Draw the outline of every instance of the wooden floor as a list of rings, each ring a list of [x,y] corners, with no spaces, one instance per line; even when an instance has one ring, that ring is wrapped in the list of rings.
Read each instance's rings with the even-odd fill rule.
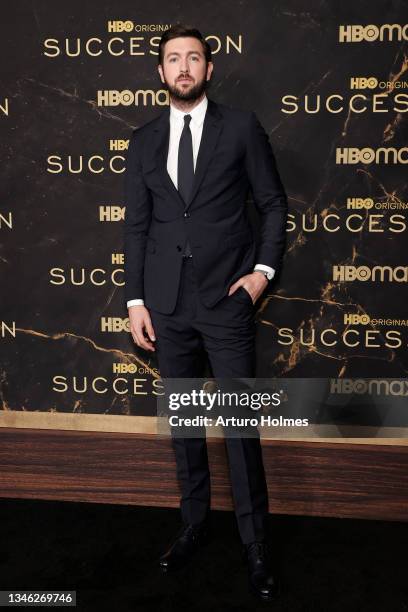
[[[2,427],[0,431],[0,497],[27,498],[155,506],[178,507],[179,492],[175,474],[174,458],[170,440],[156,435],[81,431],[61,431]],[[271,513],[395,520],[408,521],[408,446],[395,444],[368,444],[273,440],[263,440],[262,444],[267,478]],[[232,503],[225,446],[222,439],[209,438],[208,446],[212,483],[212,506],[216,509],[232,509]]]

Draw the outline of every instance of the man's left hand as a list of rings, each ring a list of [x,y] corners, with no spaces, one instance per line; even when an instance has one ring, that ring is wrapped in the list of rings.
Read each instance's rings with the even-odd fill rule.
[[[266,287],[268,283],[268,281],[262,272],[255,271],[251,273],[243,276],[233,283],[230,288],[228,295],[231,295],[241,286],[248,292],[254,305],[255,303]]]

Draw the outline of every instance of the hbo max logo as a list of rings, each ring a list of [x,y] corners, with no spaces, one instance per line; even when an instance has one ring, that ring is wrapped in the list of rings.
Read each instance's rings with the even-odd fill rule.
[[[348,282],[356,281],[399,282],[408,282],[408,266],[398,266],[394,267],[388,266],[375,266],[371,268],[367,266],[351,266],[335,265],[333,268],[333,281]]]
[[[380,26],[370,24],[365,26],[361,25],[339,25],[339,42],[344,43],[383,41],[399,41],[408,40],[408,24],[401,25],[399,24],[384,24]]]

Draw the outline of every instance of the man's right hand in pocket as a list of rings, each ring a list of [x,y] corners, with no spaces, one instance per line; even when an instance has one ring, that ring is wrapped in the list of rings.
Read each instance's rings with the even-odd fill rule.
[[[140,347],[146,350],[155,351],[155,348],[152,343],[156,339],[149,312],[147,308],[143,305],[136,305],[128,307],[130,329],[134,342]]]

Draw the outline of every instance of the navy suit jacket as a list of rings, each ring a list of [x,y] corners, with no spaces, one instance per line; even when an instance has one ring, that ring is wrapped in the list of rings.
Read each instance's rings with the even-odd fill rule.
[[[167,172],[167,160],[170,128],[168,107],[156,118],[132,132],[127,153],[124,189],[125,210],[124,233],[125,275],[125,300],[143,298],[146,307],[169,315],[176,305],[184,247],[188,238],[193,258],[193,263],[200,297],[205,306],[210,308],[227,295],[230,285],[240,277],[251,272],[256,263],[279,269],[285,245],[287,209],[287,198],[277,168],[272,148],[267,135],[253,112],[234,109],[208,99],[208,103],[196,165],[193,188],[189,201],[184,202]],[[255,240],[248,214],[247,198],[251,188],[255,205],[260,215],[261,227],[259,242]]]

